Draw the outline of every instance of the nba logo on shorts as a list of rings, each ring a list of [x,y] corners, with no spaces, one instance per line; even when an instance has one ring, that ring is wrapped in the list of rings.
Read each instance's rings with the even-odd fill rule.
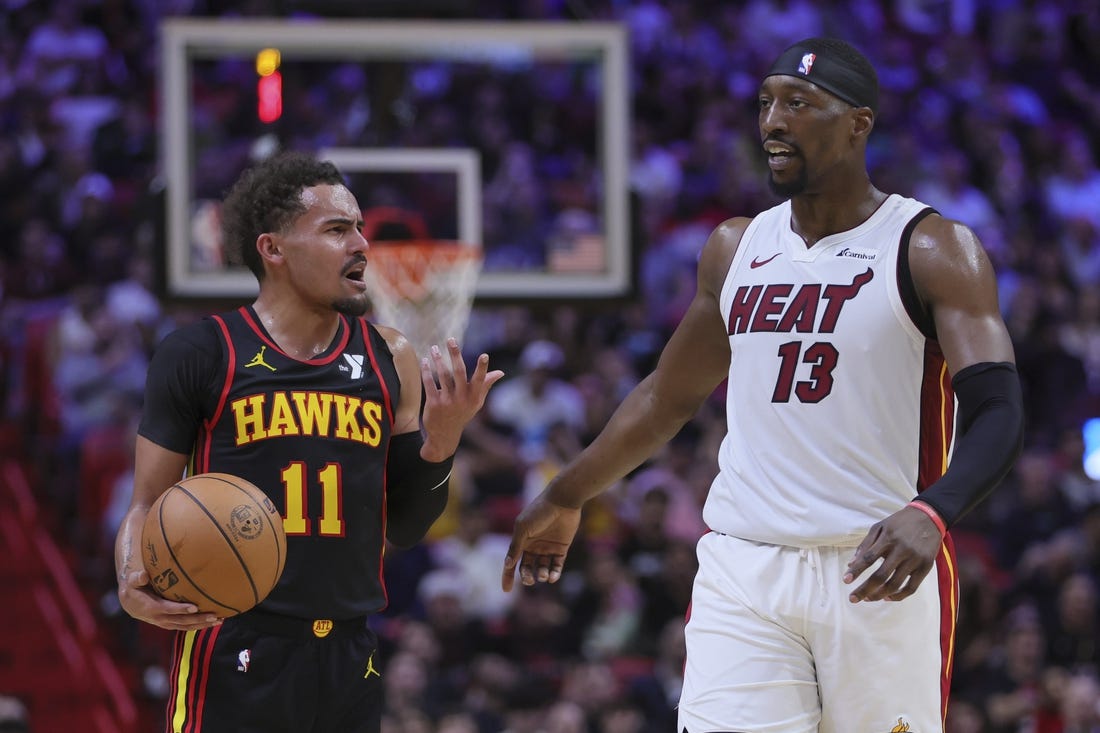
[[[250,649],[244,649],[239,652],[238,657],[237,671],[242,672],[248,672],[250,664]]]
[[[817,55],[813,53],[807,53],[802,56],[797,72],[807,75],[809,74]]]

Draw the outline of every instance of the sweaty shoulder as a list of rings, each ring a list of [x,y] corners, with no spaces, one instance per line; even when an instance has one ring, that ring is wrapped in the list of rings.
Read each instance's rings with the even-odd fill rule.
[[[991,263],[979,239],[969,227],[957,221],[945,218],[938,214],[931,214],[920,221],[913,232],[909,250],[909,261],[914,283],[921,298],[927,305],[932,305],[955,292],[957,288],[972,288],[983,283],[988,284],[994,282]]]
[[[418,386],[421,378],[419,359],[414,346],[402,332],[394,328],[375,324],[369,324],[381,336],[390,352],[400,385],[400,397],[394,418],[395,435],[415,430],[418,425],[421,400],[421,390]],[[440,348],[446,352],[446,344],[440,344]]]
[[[736,217],[725,220],[711,232],[700,256],[699,269],[699,285],[714,293],[716,297],[720,294],[725,279],[746,229],[752,220],[747,217]]]
[[[394,359],[407,359],[410,352],[415,361],[415,350],[408,338],[400,331],[392,327],[377,324],[368,322],[368,327],[374,328],[382,338]]]

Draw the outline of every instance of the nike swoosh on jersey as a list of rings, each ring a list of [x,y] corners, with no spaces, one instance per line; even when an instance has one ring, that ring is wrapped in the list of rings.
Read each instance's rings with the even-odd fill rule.
[[[760,260],[755,257],[750,263],[750,268],[754,269],[769,263],[781,254],[779,251],[770,257],[764,260]]]

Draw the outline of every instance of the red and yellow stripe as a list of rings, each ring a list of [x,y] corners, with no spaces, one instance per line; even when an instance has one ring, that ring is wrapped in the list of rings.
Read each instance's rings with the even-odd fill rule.
[[[954,435],[955,407],[954,395],[946,362],[938,344],[927,340],[925,350],[924,377],[921,388],[919,460],[917,482],[917,491],[921,492],[937,480],[946,472]],[[954,660],[959,588],[954,546],[949,533],[945,538],[936,561],[936,569],[941,608],[940,629],[941,663],[941,716],[945,723]]]
[[[174,646],[169,698],[167,710],[167,733],[199,733],[202,729],[203,716],[210,663],[220,626],[195,631],[177,632]]]

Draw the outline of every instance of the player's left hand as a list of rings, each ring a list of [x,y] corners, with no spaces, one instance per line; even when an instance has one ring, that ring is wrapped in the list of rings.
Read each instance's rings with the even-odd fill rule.
[[[920,510],[912,507],[905,507],[885,519],[873,525],[853,555],[843,579],[844,583],[850,584],[881,558],[882,562],[849,597],[850,602],[887,600],[899,601],[912,595],[931,569],[940,550],[943,540],[938,529],[930,518]]]
[[[430,357],[421,360],[421,376],[425,394],[423,417],[425,444],[422,454],[426,460],[443,460],[452,455],[457,447],[463,428],[483,406],[490,387],[505,375],[501,370],[488,371],[489,356],[483,353],[478,357],[474,372],[469,378],[457,339],[449,338],[446,343],[449,354],[449,367],[440,347],[432,345]],[[438,458],[424,454],[438,452]]]

